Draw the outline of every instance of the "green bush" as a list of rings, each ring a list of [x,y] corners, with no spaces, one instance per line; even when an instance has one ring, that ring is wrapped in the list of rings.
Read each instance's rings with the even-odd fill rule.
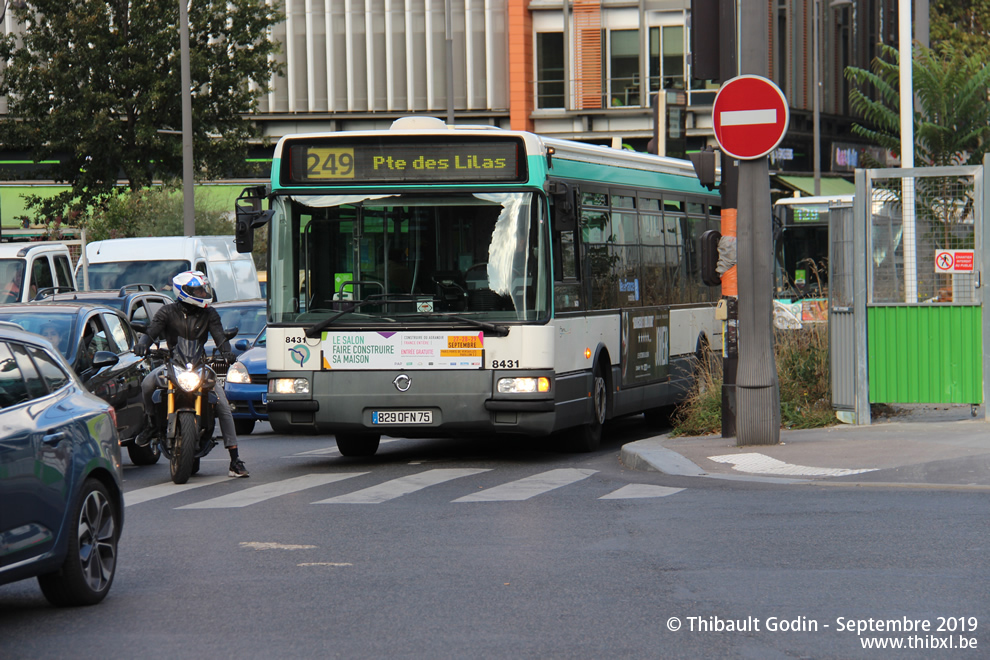
[[[172,184],[143,189],[135,192],[126,191],[114,198],[102,209],[96,211],[86,220],[87,240],[92,241],[119,238],[149,236],[184,236],[184,201],[181,188]],[[231,235],[235,232],[232,209],[207,206],[202,201],[195,208],[195,235],[204,236]],[[252,256],[259,271],[266,269],[267,228],[255,232],[255,243]]]
[[[831,405],[830,374],[827,324],[814,322],[798,330],[775,330],[774,352],[780,392],[781,424],[784,429],[818,428],[835,424],[837,420]],[[677,407],[672,418],[672,435],[700,435],[721,433],[721,393],[723,378],[720,358],[712,356],[697,367],[698,379],[685,401]]]
[[[105,208],[96,210],[86,223],[87,239],[91,241],[140,236],[179,236],[184,234],[183,210],[183,197],[181,188],[166,185],[143,189],[138,191],[126,191],[111,199]],[[230,209],[196,207],[195,212],[196,234],[203,236],[233,234],[234,230]]]

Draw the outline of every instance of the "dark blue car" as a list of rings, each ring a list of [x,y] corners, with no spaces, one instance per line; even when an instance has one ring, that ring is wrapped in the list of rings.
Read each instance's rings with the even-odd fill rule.
[[[121,455],[113,406],[87,391],[59,352],[46,339],[6,323],[0,323],[0,538],[0,585],[36,576],[45,597],[56,606],[95,604],[104,598],[112,585],[117,563],[117,548],[123,521]]]
[[[266,330],[263,329],[227,372],[225,392],[231,407],[237,433],[241,435],[250,434],[253,430],[257,420],[268,421],[267,400],[268,376],[266,349]]]

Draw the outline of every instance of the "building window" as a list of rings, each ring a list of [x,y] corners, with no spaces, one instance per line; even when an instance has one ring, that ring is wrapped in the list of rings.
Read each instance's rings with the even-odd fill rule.
[[[639,41],[639,35],[638,30],[612,30],[609,34],[609,57],[606,89],[611,107],[630,106],[640,106]]]
[[[665,26],[660,28],[656,27],[650,29],[650,91],[656,91],[663,89],[686,89],[684,34],[684,26]]]
[[[537,73],[536,108],[565,108],[564,53],[563,33],[556,32],[537,33]]]

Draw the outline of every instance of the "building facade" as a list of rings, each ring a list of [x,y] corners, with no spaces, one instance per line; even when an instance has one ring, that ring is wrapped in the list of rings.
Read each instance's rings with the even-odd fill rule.
[[[286,18],[270,36],[281,44],[284,74],[275,79],[251,119],[259,124],[268,145],[284,134],[305,131],[333,131],[387,127],[395,118],[410,114],[431,114],[459,124],[483,124],[534,131],[546,135],[645,150],[654,133],[654,116],[662,117],[661,152],[677,156],[715,143],[710,112],[718,84],[692,77],[689,0],[282,0]],[[868,68],[881,43],[896,45],[896,0],[764,0],[769,36],[767,54],[770,74],[791,103],[791,127],[771,166],[779,171],[812,172],[814,85],[821,82],[821,171],[842,171],[863,146],[852,134],[845,66]],[[8,12],[3,25],[8,32],[20,29]],[[252,157],[263,157],[270,146],[254,146]],[[816,20],[821,38],[814,39]]]

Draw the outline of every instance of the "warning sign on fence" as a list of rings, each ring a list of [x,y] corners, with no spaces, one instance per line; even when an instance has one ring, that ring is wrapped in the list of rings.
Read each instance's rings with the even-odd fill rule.
[[[935,272],[940,273],[973,272],[975,267],[975,254],[974,250],[937,250],[935,256]]]

